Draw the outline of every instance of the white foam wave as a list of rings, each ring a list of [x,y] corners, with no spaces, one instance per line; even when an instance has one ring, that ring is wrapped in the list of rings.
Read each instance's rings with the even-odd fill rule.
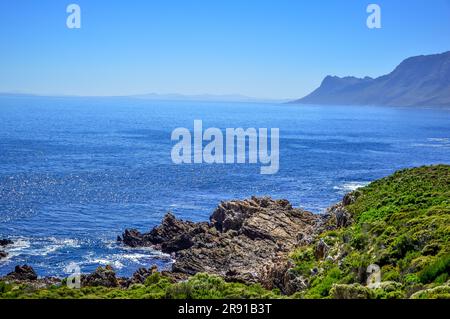
[[[4,249],[8,254],[8,258],[16,257],[21,255],[38,256],[46,256],[52,253],[61,249],[68,248],[80,248],[80,242],[75,239],[68,239],[66,238],[60,239],[53,237],[38,239],[20,237],[18,238],[12,238],[13,244],[8,246]]]
[[[414,147],[423,147],[442,148],[449,148],[450,146],[450,138],[446,137],[434,137],[432,138],[428,138],[426,139],[426,143],[415,143],[411,145]]]
[[[139,253],[119,253],[103,257],[93,256],[93,254],[86,257],[86,260],[80,263],[80,266],[87,265],[99,265],[104,266],[109,265],[116,269],[123,269],[126,265],[131,263],[145,265],[149,265],[149,261],[155,258],[155,256],[151,254]]]
[[[427,138],[427,141],[434,142],[447,143],[445,144],[450,143],[450,138],[446,137],[441,137],[443,138]]]
[[[366,186],[370,183],[368,182],[358,182],[352,181],[354,182],[347,182],[337,186],[335,186],[332,188],[341,192],[350,192],[362,187]]]
[[[7,259],[21,255],[23,251],[28,249],[32,246],[30,240],[23,238],[18,238],[13,240],[13,244],[7,246],[3,249],[8,253]]]
[[[178,209],[195,210],[201,210],[203,207],[196,205],[178,204],[175,203],[168,206],[172,207],[170,208]]]
[[[95,259],[90,259],[86,261],[81,263],[80,265],[88,265],[86,264],[95,265],[100,265],[105,266],[109,265],[113,267],[115,269],[120,269],[124,267],[124,264],[122,263],[118,260],[112,260],[104,258],[93,258]]]

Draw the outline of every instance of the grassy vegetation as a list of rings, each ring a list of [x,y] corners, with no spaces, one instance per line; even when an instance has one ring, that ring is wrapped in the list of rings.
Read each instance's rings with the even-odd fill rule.
[[[68,288],[64,285],[51,287],[47,289],[33,289],[25,284],[21,285],[11,285],[0,281],[0,298],[16,299],[20,298],[35,299],[147,299],[159,299],[163,298],[176,299],[218,299],[241,298],[251,299],[260,298],[282,298],[280,292],[276,290],[270,291],[264,289],[259,285],[255,284],[250,286],[238,283],[227,283],[221,278],[217,276],[205,274],[198,274],[192,277],[187,282],[171,283],[169,279],[163,276],[159,273],[156,273],[147,278],[145,284],[135,284],[126,289],[99,287],[84,287],[80,289],[72,289]]]
[[[296,249],[291,255],[294,265],[293,271],[308,282],[308,288],[288,297],[298,298],[450,298],[450,166],[442,165],[403,170],[354,192],[355,201],[347,207],[354,221],[351,226],[322,233],[315,243]],[[0,298],[195,298],[284,298],[278,290],[268,291],[257,285],[248,286],[237,283],[227,283],[219,277],[205,274],[198,274],[187,281],[175,284],[157,273],[148,278],[145,284],[134,285],[127,289],[116,289],[100,287],[88,287],[80,289],[69,289],[63,286],[37,290],[25,285],[13,286],[0,282]],[[381,283],[373,289],[366,287],[367,279],[367,267],[372,264],[379,265],[381,272]],[[320,239],[328,245],[327,257],[320,259],[315,258],[314,250]]]
[[[443,285],[449,280],[450,262],[450,166],[441,165],[400,171],[386,178],[376,181],[365,187],[354,192],[357,201],[347,207],[354,220],[353,226],[324,233],[319,237],[329,245],[329,257],[325,260],[315,260],[313,252],[314,244],[299,248],[292,254],[298,273],[309,280],[310,285],[307,290],[297,294],[299,298],[326,298],[337,297],[336,293],[342,293],[345,288],[356,291],[367,283],[367,267],[371,264],[377,264],[381,269],[382,288],[372,289],[366,294],[371,298],[407,298],[418,290],[431,289]],[[318,269],[317,274],[312,274],[310,269]],[[339,292],[331,288],[339,284]],[[448,291],[447,287],[435,291]],[[445,297],[436,293],[432,296]],[[362,285],[357,290],[354,285]]]

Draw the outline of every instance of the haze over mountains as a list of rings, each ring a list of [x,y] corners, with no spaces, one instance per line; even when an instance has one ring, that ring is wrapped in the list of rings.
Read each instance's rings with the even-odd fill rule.
[[[284,103],[289,101],[289,99],[262,98],[248,96],[237,94],[205,94],[189,95],[174,93],[168,94],[148,93],[150,94],[136,95],[131,97],[152,100],[161,100],[184,101],[198,101],[221,102],[265,102],[280,103]]]
[[[100,98],[123,98],[138,99],[154,101],[170,101],[215,102],[263,103],[286,103],[290,101],[290,99],[260,98],[236,94],[206,94],[188,95],[175,93],[169,94],[162,94],[154,93],[135,95],[102,96],[65,95],[49,94],[44,95],[38,94],[15,92],[0,92],[0,97],[19,97],[40,98],[38,97],[47,98]]]
[[[327,76],[322,82],[319,88],[299,100],[259,98],[236,94],[200,94],[194,95],[176,94],[161,94],[155,93],[118,96],[84,96],[85,97],[133,98],[151,100],[198,101],[221,102],[292,103],[300,104],[335,105],[369,105],[392,106],[427,106],[450,107],[450,50],[441,54],[425,55],[407,58],[396,67],[391,73],[375,78],[368,77],[360,78],[349,76],[345,77]],[[74,98],[83,96],[57,95],[48,95],[30,94],[17,92],[0,93],[0,97],[70,97]]]
[[[328,76],[324,79],[320,87],[305,97],[290,103],[330,105],[364,105],[409,106],[450,106],[450,51],[440,54],[426,55],[411,57],[403,61],[389,74],[376,78],[367,77],[363,78]]]

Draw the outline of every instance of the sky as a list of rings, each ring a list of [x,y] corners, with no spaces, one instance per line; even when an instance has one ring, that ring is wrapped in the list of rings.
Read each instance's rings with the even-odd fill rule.
[[[405,58],[416,55],[438,53],[450,50],[450,0],[370,0],[340,0],[304,1],[298,0],[144,0],[0,0],[0,92],[25,93],[57,95],[127,95],[151,93],[208,94],[238,94],[262,98],[299,98],[315,89],[326,75],[374,77],[388,73]],[[381,6],[381,29],[369,29],[366,24],[367,15],[366,8],[371,2]],[[73,2],[81,7],[81,29],[68,29],[66,8]]]

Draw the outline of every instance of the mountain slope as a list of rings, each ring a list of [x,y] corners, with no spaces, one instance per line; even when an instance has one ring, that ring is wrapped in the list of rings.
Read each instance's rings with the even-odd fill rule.
[[[440,54],[412,57],[405,60],[389,74],[373,79],[369,77],[361,79],[353,77],[339,77],[327,76],[323,81],[320,87],[310,94],[303,98],[292,102],[302,104],[331,104],[409,106],[450,106],[450,51]]]
[[[292,256],[296,265],[295,270],[309,282],[309,287],[304,291],[299,292],[300,297],[313,298],[450,298],[450,165],[438,165],[398,171],[392,175],[376,181],[347,195],[343,201],[343,206],[335,206],[334,211],[344,210],[350,213],[352,222],[349,226],[335,229],[322,233],[315,243],[299,248]],[[369,264],[379,268],[379,278],[378,289],[368,289],[366,285],[369,275]],[[324,253],[317,257],[318,247]],[[311,274],[311,269],[321,270]]]

